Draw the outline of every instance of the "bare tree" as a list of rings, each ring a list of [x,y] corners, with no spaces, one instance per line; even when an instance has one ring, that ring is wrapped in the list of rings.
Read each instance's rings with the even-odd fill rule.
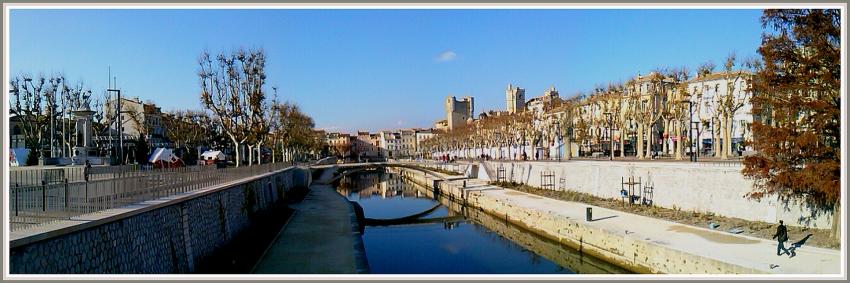
[[[199,58],[200,69],[198,73],[202,90],[201,99],[203,105],[213,113],[219,121],[222,131],[231,139],[236,153],[236,165],[239,166],[241,161],[240,145],[247,142],[256,142],[256,133],[263,130],[262,122],[264,107],[265,94],[263,87],[266,77],[264,72],[265,62],[265,56],[263,50],[248,50],[240,49],[231,54],[220,54],[214,59],[205,51]]]
[[[43,103],[42,99],[45,95],[45,79],[42,75],[34,81],[32,77],[28,75],[23,75],[13,78],[10,82],[10,87],[11,111],[16,115],[20,122],[20,128],[23,133],[26,146],[30,151],[30,156],[36,158],[42,157],[42,144],[44,132],[44,128],[48,122],[45,115],[43,115]],[[32,166],[37,160],[28,157],[27,164]]]
[[[297,105],[289,102],[285,102],[274,107],[278,113],[274,116],[278,119],[275,125],[276,129],[273,133],[280,146],[285,159],[292,160],[298,155],[317,150],[321,143],[318,140],[313,129],[315,125],[312,118],[301,111]]]
[[[725,71],[723,75],[725,86],[725,93],[719,95],[718,99],[722,124],[722,136],[721,159],[727,159],[731,154],[731,145],[733,121],[735,115],[745,104],[749,98],[749,92],[746,91],[746,82],[749,74],[740,69],[733,70],[736,65],[736,57],[734,52],[727,57],[725,65]]]
[[[691,107],[689,103],[691,95],[688,88],[689,72],[686,67],[682,67],[669,75],[677,82],[673,90],[668,93],[668,103],[665,108],[669,122],[670,129],[665,131],[669,136],[675,137],[675,142],[674,155],[676,160],[681,160],[683,151],[684,139],[684,125],[688,124]]]
[[[697,67],[697,74],[698,76],[702,76],[707,75],[713,73],[716,66],[714,63],[709,61],[704,63]]]
[[[192,156],[195,155],[189,151],[198,147],[209,134],[209,117],[203,111],[185,110],[178,110],[168,113],[164,113],[162,120],[166,136],[169,140],[175,143],[175,147],[183,149]]]

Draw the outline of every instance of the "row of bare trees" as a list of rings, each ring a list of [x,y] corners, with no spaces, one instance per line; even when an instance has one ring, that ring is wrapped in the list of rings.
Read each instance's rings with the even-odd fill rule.
[[[690,80],[689,70],[685,67],[660,69],[623,83],[610,84],[606,87],[597,87],[589,94],[580,93],[567,101],[557,100],[551,103],[544,113],[524,112],[517,114],[490,115],[467,126],[444,134],[429,143],[430,147],[440,151],[499,146],[552,146],[558,140],[568,145],[575,141],[580,151],[589,152],[592,145],[599,146],[604,142],[609,142],[610,155],[615,155],[615,136],[619,136],[620,157],[626,157],[625,147],[627,137],[634,137],[635,156],[640,159],[650,158],[658,152],[653,147],[659,145],[661,153],[674,155],[676,159],[681,159],[684,154],[692,109],[695,120],[703,126],[694,129],[698,137],[705,127],[717,127],[714,143],[717,157],[725,159],[731,156],[732,124],[733,118],[745,104],[749,94],[746,83],[751,74],[743,68],[736,68],[736,59],[733,53],[727,59],[724,71],[715,73],[711,64],[707,63],[699,68],[697,79],[707,80],[710,74],[713,81],[721,80],[725,91],[716,90],[713,96],[703,95],[702,88],[693,91],[688,87],[702,80]],[[701,117],[702,112],[709,113],[708,117]],[[662,137],[673,137],[674,142]],[[711,107],[704,111],[699,107]],[[566,145],[567,152],[572,149]]]
[[[89,105],[92,93],[82,82],[70,83],[62,73],[50,76],[40,75],[36,77],[24,74],[15,77],[10,80],[10,111],[17,123],[17,130],[21,132],[25,145],[30,151],[27,163],[32,165],[41,157],[71,157],[72,149],[77,143],[72,112],[79,109],[83,105]],[[104,116],[99,112],[95,120],[101,120]],[[94,103],[99,104],[100,100]]]
[[[290,103],[281,103],[277,101],[277,88],[272,88],[274,97],[269,99],[266,88],[266,55],[262,49],[247,49],[241,48],[229,53],[223,52],[214,56],[205,51],[199,58],[199,75],[201,90],[201,101],[204,107],[212,113],[212,119],[216,121],[221,133],[227,137],[234,149],[236,165],[240,166],[243,158],[241,148],[244,144],[248,149],[248,164],[261,163],[262,148],[270,148],[274,159],[277,152],[288,159],[306,152],[317,152],[322,147],[322,139],[313,130],[314,124],[312,118],[302,112],[297,105]]]
[[[841,110],[840,11],[827,9],[790,9],[786,10],[765,10],[762,20],[765,31],[759,53],[762,58],[738,61],[734,54],[728,56],[721,72],[715,72],[713,64],[707,63],[697,67],[696,80],[690,80],[687,68],[660,70],[640,79],[596,89],[591,95],[578,95],[578,100],[553,109],[543,116],[529,120],[524,115],[503,115],[480,120],[467,127],[440,135],[426,142],[427,148],[434,152],[460,151],[482,145],[501,145],[530,144],[521,140],[554,123],[566,143],[585,144],[600,137],[604,128],[613,127],[620,133],[620,148],[624,149],[625,135],[633,135],[636,140],[636,157],[645,159],[651,155],[651,147],[659,134],[676,137],[673,145],[662,143],[662,152],[673,149],[676,159],[682,159],[685,136],[690,128],[691,110],[698,125],[693,127],[696,137],[708,130],[713,133],[714,156],[723,159],[730,158],[734,118],[747,105],[752,105],[753,122],[751,126],[752,139],[743,142],[755,152],[744,158],[743,174],[754,181],[754,190],[747,196],[758,199],[773,195],[783,200],[800,200],[817,212],[832,210],[834,238],[840,235],[841,177]],[[714,85],[702,84],[710,76]],[[568,145],[566,157],[570,157]]]
[[[220,54],[214,58],[205,52],[200,59],[201,101],[206,110],[175,110],[162,115],[162,127],[167,140],[191,155],[189,159],[194,159],[197,148],[231,146],[234,150],[237,166],[242,162],[243,146],[247,147],[248,164],[260,163],[263,149],[270,149],[272,161],[283,159],[290,160],[300,155],[322,151],[323,139],[313,129],[314,121],[294,103],[277,101],[277,89],[273,87],[274,99],[268,99],[265,87],[265,53],[261,50],[247,50],[241,49],[229,54]],[[31,149],[26,164],[35,165],[40,157],[71,157],[73,148],[81,137],[76,134],[73,112],[84,108],[93,112],[93,132],[95,147],[100,148],[105,140],[97,137],[108,135],[108,129],[116,120],[115,103],[122,103],[124,122],[134,124],[140,135],[140,140],[152,131],[147,115],[160,115],[151,103],[141,104],[141,109],[128,109],[124,101],[118,102],[109,99],[104,92],[104,97],[93,97],[91,90],[81,83],[70,83],[61,75],[33,77],[29,75],[21,75],[10,80],[10,108],[16,122],[15,132],[19,132],[26,148]]]

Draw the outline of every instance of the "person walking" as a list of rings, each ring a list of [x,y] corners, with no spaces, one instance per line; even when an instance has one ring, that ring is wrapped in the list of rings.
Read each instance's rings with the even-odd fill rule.
[[[92,167],[90,161],[88,160],[85,161],[84,174],[84,179],[87,183],[89,181],[89,177],[91,168]]]
[[[784,242],[788,241],[787,229],[784,225],[782,220],[780,220],[779,225],[775,234],[772,238],[778,240],[777,255],[778,257],[784,253],[791,254],[784,246]]]

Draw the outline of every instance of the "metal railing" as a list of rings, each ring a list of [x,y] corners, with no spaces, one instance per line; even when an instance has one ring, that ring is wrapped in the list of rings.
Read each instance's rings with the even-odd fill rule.
[[[154,168],[149,165],[121,165],[119,166],[95,166],[87,169],[83,166],[72,166],[43,168],[13,168],[10,172],[10,186],[33,186],[40,185],[44,182],[49,184],[56,183],[62,183],[66,179],[70,182],[79,182],[86,181],[87,176],[89,181],[108,179],[118,176],[130,176],[134,175],[139,176],[150,172]]]
[[[43,178],[39,185],[23,185],[19,182],[10,184],[9,200],[10,230],[14,231],[59,220],[65,220],[85,214],[191,191],[279,170],[292,166],[292,163],[273,163],[268,164],[218,169],[214,166],[196,166],[173,168],[160,168],[156,169],[136,166],[116,166],[99,168],[89,181],[78,181],[73,170],[61,182],[49,182]],[[46,173],[47,178],[55,178],[54,173]]]

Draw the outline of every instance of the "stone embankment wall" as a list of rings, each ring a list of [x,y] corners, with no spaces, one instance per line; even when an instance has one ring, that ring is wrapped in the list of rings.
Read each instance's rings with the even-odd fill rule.
[[[274,206],[284,205],[282,201],[290,190],[308,187],[311,181],[309,169],[291,168],[189,193],[185,195],[146,202],[129,207],[103,212],[112,216],[97,219],[97,215],[92,215],[93,220],[74,225],[58,225],[59,229],[17,237],[13,236],[10,242],[10,274],[23,274],[111,273],[116,274],[139,273],[190,273],[248,226],[263,224],[254,222],[253,216]]]
[[[744,198],[753,188],[753,182],[742,175],[740,163],[699,163],[677,162],[614,162],[608,161],[518,162],[486,161],[473,164],[427,165],[457,172],[461,172],[485,181],[496,181],[502,175],[502,180],[516,182],[543,188],[544,175],[550,175],[548,183],[552,184],[551,189],[560,190],[565,189],[589,194],[603,198],[619,198],[623,180],[627,181],[630,176],[636,181],[640,180],[642,187],[651,187],[651,199],[653,204],[660,207],[705,213],[777,224],[780,219],[789,225],[826,229],[831,229],[833,218],[832,211],[817,211],[795,202],[781,202],[774,198],[766,198],[759,201]],[[645,196],[644,190],[640,189],[635,195]]]
[[[594,257],[599,258],[637,273],[692,274],[722,273],[745,274],[757,274],[761,271],[684,252],[650,242],[630,237],[619,231],[611,231],[586,225],[582,222],[532,208],[520,206],[507,200],[490,197],[483,191],[464,189],[462,183],[458,181],[448,183],[424,172],[398,168],[403,176],[421,185],[433,188],[436,184],[438,192],[470,208],[475,208],[540,235]]]
[[[461,214],[468,219],[477,223],[505,238],[532,252],[569,269],[579,274],[612,274],[629,273],[626,269],[594,257],[585,256],[566,245],[529,231],[516,225],[507,222],[503,219],[474,207],[467,207],[457,202],[453,201],[448,196],[435,195],[433,188],[421,185],[418,189],[427,197],[436,199],[450,210]],[[400,173],[396,169],[394,173]],[[420,186],[422,178],[420,178]]]

